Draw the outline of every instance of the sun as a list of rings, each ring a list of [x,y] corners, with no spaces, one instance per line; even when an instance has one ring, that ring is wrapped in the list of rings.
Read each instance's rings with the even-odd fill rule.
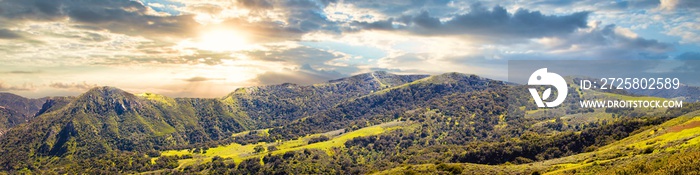
[[[219,52],[232,51],[236,51],[245,50],[251,47],[246,38],[244,33],[240,31],[231,29],[214,29],[201,32],[199,36],[195,38],[186,39],[177,45],[181,48],[195,48],[201,50],[205,50]]]

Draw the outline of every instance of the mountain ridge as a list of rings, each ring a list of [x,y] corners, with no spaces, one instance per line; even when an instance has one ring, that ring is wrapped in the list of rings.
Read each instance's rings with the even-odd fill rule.
[[[27,98],[14,94],[10,93],[0,92],[0,137],[9,129],[20,124],[25,123],[33,119],[40,110],[42,106],[43,102],[46,98],[33,99]]]
[[[0,136],[0,155],[14,159],[0,161],[0,168],[13,174],[23,169],[35,172],[84,172],[79,167],[92,167],[89,171],[119,168],[120,173],[135,173],[167,169],[165,173],[188,173],[207,172],[221,165],[230,166],[227,171],[241,173],[252,172],[281,173],[276,169],[295,174],[319,172],[293,168],[296,160],[310,166],[319,159],[329,164],[313,166],[331,172],[357,174],[386,170],[402,164],[424,164],[438,161],[464,163],[501,164],[506,162],[521,163],[547,160],[592,150],[627,136],[634,131],[674,117],[671,112],[657,109],[624,110],[582,109],[574,104],[576,100],[595,97],[614,98],[634,98],[605,92],[576,93],[570,96],[560,109],[541,110],[535,107],[526,91],[519,92],[523,85],[515,85],[470,74],[450,73],[435,75],[397,75],[381,71],[367,73],[311,85],[285,84],[239,88],[221,98],[174,98],[151,93],[133,94],[114,87],[95,87],[76,97],[48,97],[34,119],[10,129],[4,136]],[[227,152],[228,148],[244,150],[234,151],[237,157],[260,158],[230,161],[205,152],[213,147],[216,153]],[[297,149],[289,144],[311,148],[323,146],[325,151]],[[385,130],[374,127],[388,123],[402,123]],[[177,155],[158,155],[165,150],[176,150]],[[279,149],[276,154],[265,155]],[[129,158],[127,165],[122,157]],[[335,135],[343,138],[334,140]]]

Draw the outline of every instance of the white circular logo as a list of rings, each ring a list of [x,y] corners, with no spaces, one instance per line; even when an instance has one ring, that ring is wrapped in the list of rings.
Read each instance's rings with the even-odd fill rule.
[[[565,79],[561,76],[555,73],[547,72],[547,68],[542,68],[532,73],[528,81],[528,85],[547,85],[554,86],[557,90],[558,93],[557,98],[550,102],[542,102],[546,99],[548,99],[551,94],[551,88],[547,88],[542,94],[541,98],[535,88],[529,88],[529,90],[538,107],[555,107],[563,103],[567,95],[568,91],[568,87]]]

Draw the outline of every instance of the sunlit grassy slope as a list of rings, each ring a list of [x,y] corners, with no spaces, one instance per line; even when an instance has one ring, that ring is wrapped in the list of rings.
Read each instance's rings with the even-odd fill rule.
[[[619,117],[614,117],[612,113],[605,112],[605,108],[596,108],[589,112],[583,112],[567,113],[568,106],[550,109],[548,108],[540,108],[526,111],[525,117],[541,120],[542,121],[534,126],[540,126],[547,123],[554,123],[556,118],[560,118],[564,121],[564,125],[574,126],[579,125],[606,120],[610,122],[613,122],[620,119]],[[589,90],[583,90],[580,94],[584,100],[630,100],[634,101],[639,100],[647,100],[651,101],[656,100],[669,100],[667,99],[658,97],[642,96],[635,96],[625,95]],[[644,113],[648,115],[655,116],[665,113],[666,109],[664,108],[635,108],[633,110],[639,113]],[[580,105],[577,100],[573,105]],[[577,85],[573,85],[578,90]]]
[[[509,164],[497,165],[485,165],[465,163],[407,165],[376,173],[380,174],[399,174],[414,173],[423,174],[428,173],[432,174],[437,172],[452,173],[457,170],[462,174],[528,174],[536,172],[544,174],[651,174],[672,174],[688,168],[699,168],[700,162],[698,155],[700,155],[700,111],[694,111],[656,126],[651,127],[626,138],[600,148],[594,151],[560,158],[526,164],[514,165]]]
[[[241,145],[236,143],[210,148],[204,153],[193,153],[192,150],[170,150],[161,152],[161,156],[175,156],[192,155],[193,158],[179,160],[180,167],[185,167],[191,165],[208,162],[215,156],[219,156],[223,158],[232,158],[236,165],[246,159],[259,158],[265,155],[270,154],[276,155],[285,153],[290,151],[294,151],[306,149],[319,149],[324,150],[330,154],[331,149],[335,147],[344,147],[344,143],[349,140],[358,137],[376,135],[405,126],[408,123],[395,121],[372,126],[345,133],[342,133],[342,130],[311,135],[293,140],[283,141],[279,141],[272,143],[268,143],[262,142],[254,144]],[[307,143],[311,138],[320,136],[325,135],[331,138],[331,140],[309,144]],[[259,145],[263,146],[266,150],[258,153],[255,152],[254,148]],[[274,146],[279,150],[271,151],[267,150],[268,146]]]

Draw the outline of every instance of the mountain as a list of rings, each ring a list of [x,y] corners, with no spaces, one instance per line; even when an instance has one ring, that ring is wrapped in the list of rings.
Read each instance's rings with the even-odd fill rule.
[[[328,82],[306,86],[301,86],[289,83],[277,85],[241,88],[236,90],[222,99],[233,105],[242,111],[246,111],[247,115],[256,121],[259,128],[275,127],[331,108],[340,102],[360,97],[380,90],[398,86],[423,78],[427,77],[427,75],[397,75],[388,73],[384,71],[377,71],[368,73],[360,74],[350,77],[334,80]]]
[[[586,153],[625,138],[648,127],[652,127],[692,110],[699,110],[690,106],[681,110],[671,109],[600,109],[580,108],[576,102],[582,99],[636,99],[651,98],[597,91],[577,91],[575,86],[570,86],[570,96],[560,108],[550,109],[537,109],[527,91],[527,86],[514,85],[470,75],[455,73],[449,73],[427,77],[408,83],[374,92],[363,96],[342,101],[332,108],[294,121],[284,126],[236,134],[234,143],[212,147],[203,152],[188,150],[169,150],[163,152],[163,156],[185,156],[177,168],[165,172],[172,173],[186,173],[209,172],[243,174],[254,172],[266,174],[361,174],[377,172],[399,167],[403,170],[413,170],[412,166],[436,165],[419,173],[475,174],[490,173],[479,168],[497,165],[519,164],[516,171],[500,171],[524,174],[537,173],[551,167],[527,168],[527,164],[547,161]],[[398,173],[410,173],[415,171],[398,171]],[[484,165],[462,167],[461,165]]]
[[[175,99],[149,94],[139,96],[111,87],[98,87],[90,90],[66,104],[67,98],[51,99],[44,106],[40,115],[28,123],[11,129],[0,141],[0,155],[12,155],[16,159],[0,161],[5,168],[20,166],[26,166],[36,156],[51,156],[83,158],[107,153],[115,150],[132,151],[142,151],[154,149],[165,146],[182,145],[217,140],[232,133],[246,130],[245,118],[230,113],[224,104],[216,99]]]
[[[633,89],[629,90],[631,93],[639,95],[648,96],[652,96],[666,98],[679,98],[689,102],[696,102],[700,101],[700,87],[692,86],[682,84],[676,89]]]
[[[35,99],[30,99],[19,96],[14,94],[8,93],[0,92],[0,106],[4,106],[2,107],[13,110],[23,115],[28,117],[32,117],[40,110],[42,105],[44,102],[45,98]]]
[[[22,123],[28,121],[28,118],[25,118],[23,114],[21,114],[14,110],[8,109],[4,107],[0,107],[0,136],[4,135],[5,131],[10,128]]]
[[[67,105],[74,100],[75,100],[75,97],[45,97],[46,100],[39,111],[36,113],[36,117],[43,114],[59,110]]]
[[[377,172],[398,173],[446,173],[450,174],[511,173],[527,174],[558,170],[565,166],[555,162],[561,158],[584,164],[588,160],[569,157],[592,157],[591,153],[606,150],[605,146],[631,142],[624,140],[656,128],[669,129],[679,124],[666,124],[700,109],[700,105],[691,104],[679,109],[605,109],[582,108],[576,103],[583,99],[659,99],[663,98],[635,96],[615,91],[579,91],[571,78],[566,81],[570,83],[569,97],[559,108],[541,109],[535,106],[526,86],[506,83],[473,75],[454,73],[435,75],[397,75],[381,71],[366,73],[322,83],[304,86],[287,83],[278,85],[240,88],[221,98],[172,98],[152,93],[132,94],[113,87],[94,88],[76,97],[48,97],[31,121],[11,128],[0,139],[0,156],[13,158],[0,160],[0,169],[9,173],[110,174],[133,173],[172,174],[364,174]],[[662,150],[668,155],[696,152],[685,147],[670,149],[660,145],[652,150]],[[668,140],[674,143],[693,142],[699,136],[691,134]],[[507,167],[506,171],[479,171],[493,170],[493,166]],[[696,124],[686,123],[678,128],[694,128]],[[602,162],[610,158],[596,157]],[[684,120],[679,123],[690,122],[696,119]]]
[[[37,112],[41,109],[44,99],[30,99],[19,96],[14,94],[8,93],[0,92],[0,137],[6,132],[6,130],[17,125],[27,122],[33,118]]]
[[[636,89],[618,89],[614,88],[605,90],[602,91],[609,92],[618,94],[640,96],[650,96],[655,97],[679,99],[688,102],[696,102],[700,101],[700,87],[687,85],[688,84],[678,84],[678,88],[664,89],[657,89],[659,88],[651,89],[644,89],[640,88]],[[572,77],[568,76],[564,78],[567,79],[567,82],[570,82],[570,87],[578,87],[578,82],[581,80],[587,80],[593,82],[600,80],[598,78],[584,77]]]
[[[438,99],[455,94],[462,94],[474,91],[494,90],[500,90],[506,86],[501,82],[491,80],[472,75],[468,75],[456,73],[448,73],[429,77],[417,80],[413,82],[384,89],[378,92],[339,103],[333,108],[323,112],[308,117],[303,120],[297,121],[280,128],[275,128],[269,131],[271,134],[281,136],[276,139],[289,139],[294,138],[308,134],[325,132],[333,130],[351,127],[354,125],[360,125],[368,122],[376,124],[397,119],[406,111],[422,107],[427,106],[431,99]]]

